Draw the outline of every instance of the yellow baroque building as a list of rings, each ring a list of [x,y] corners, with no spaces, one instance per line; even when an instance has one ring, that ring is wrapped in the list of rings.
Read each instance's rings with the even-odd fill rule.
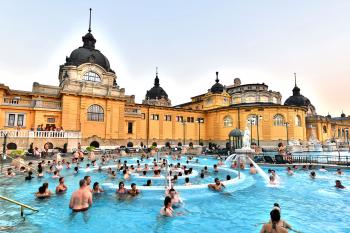
[[[250,130],[253,141],[263,146],[275,146],[279,142],[289,140],[307,141],[314,133],[318,140],[339,139],[348,142],[350,119],[344,115],[340,118],[317,116],[314,107],[308,99],[300,94],[300,89],[295,85],[292,96],[288,98],[284,104],[281,103],[281,93],[268,90],[267,84],[248,84],[242,85],[240,79],[235,79],[233,85],[224,86],[220,84],[218,71],[214,85],[204,94],[192,97],[190,102],[171,107],[171,102],[165,90],[161,88],[157,71],[153,87],[147,91],[142,104],[135,102],[135,96],[125,95],[125,89],[119,87],[117,83],[118,77],[111,68],[108,60],[95,46],[96,40],[90,30],[83,38],[83,46],[74,50],[59,69],[59,86],[52,86],[33,83],[32,92],[14,90],[0,83],[0,137],[7,137],[6,145],[9,149],[20,148],[27,149],[32,142],[34,147],[43,148],[44,144],[54,147],[63,147],[65,143],[70,148],[76,148],[79,142],[84,146],[147,146],[157,143],[157,145],[192,145],[215,143],[223,146],[240,147],[233,138],[239,137],[246,128]]]

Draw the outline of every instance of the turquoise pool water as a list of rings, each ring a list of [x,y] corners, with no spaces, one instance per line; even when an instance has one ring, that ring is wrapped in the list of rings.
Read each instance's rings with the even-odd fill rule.
[[[72,213],[68,206],[71,193],[78,188],[78,181],[88,173],[82,172],[77,175],[73,175],[71,170],[65,170],[61,173],[65,177],[68,193],[61,195],[56,195],[46,200],[39,200],[34,197],[34,193],[43,182],[48,182],[50,190],[54,190],[59,181],[53,179],[47,174],[43,178],[25,182],[23,175],[12,178],[1,177],[0,195],[15,199],[39,209],[38,213],[32,214],[26,210],[26,218],[24,222],[19,214],[19,208],[4,201],[0,201],[0,226],[14,226],[9,232],[80,232],[166,232],[241,232],[246,233],[259,232],[261,225],[255,225],[268,220],[273,203],[278,202],[281,206],[283,219],[287,220],[294,228],[302,232],[319,233],[335,233],[350,232],[350,172],[345,170],[345,175],[340,177],[334,174],[334,169],[324,173],[316,171],[318,177],[314,180],[309,178],[309,172],[298,170],[294,176],[288,176],[283,168],[274,168],[281,179],[281,185],[277,187],[268,187],[259,175],[249,175],[247,170],[243,172],[244,178],[228,187],[224,192],[218,193],[210,191],[206,188],[182,190],[180,192],[185,205],[175,210],[177,216],[171,218],[159,216],[159,211],[163,204],[164,194],[163,190],[142,191],[140,196],[123,200],[118,199],[115,194],[115,190],[106,186],[106,192],[98,196],[94,196],[93,205],[86,213]],[[105,172],[89,171],[93,182],[97,181],[101,184],[117,184],[121,176],[113,180]],[[229,173],[234,179],[236,173],[220,170],[218,175],[211,172],[212,176],[200,181],[197,176],[190,179],[196,185],[205,184],[212,181],[214,177],[218,176],[223,180]],[[200,165],[207,165],[210,169],[218,160],[199,158]],[[340,179],[347,189],[343,190],[334,189],[334,183],[335,179]],[[145,179],[133,179],[139,187],[144,184]],[[126,159],[130,163],[134,163],[135,159]],[[159,180],[157,184],[161,185],[163,181]],[[265,172],[268,167],[264,167]]]

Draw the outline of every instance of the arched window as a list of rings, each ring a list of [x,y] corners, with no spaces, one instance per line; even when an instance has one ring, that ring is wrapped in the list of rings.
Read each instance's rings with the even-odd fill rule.
[[[87,81],[97,82],[101,82],[101,78],[100,77],[97,73],[90,71],[88,72],[86,72],[83,76],[84,80]]]
[[[102,107],[98,105],[91,105],[88,109],[87,113],[88,115],[88,121],[104,121],[104,111]]]
[[[327,126],[323,126],[323,133],[327,133]]]
[[[274,126],[283,126],[284,122],[284,118],[283,115],[279,114],[277,114],[273,117],[274,121]]]
[[[232,117],[230,116],[225,116],[224,119],[224,127],[232,127],[233,123]]]
[[[301,117],[298,115],[296,115],[295,118],[295,124],[297,127],[301,127]]]

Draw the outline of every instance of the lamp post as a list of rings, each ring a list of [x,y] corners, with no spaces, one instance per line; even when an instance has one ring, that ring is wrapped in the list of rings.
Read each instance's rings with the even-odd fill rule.
[[[285,122],[284,125],[286,128],[286,136],[287,142],[286,149],[289,143],[288,131],[289,123],[287,122]]]
[[[201,143],[200,130],[200,126],[202,122],[203,124],[203,119],[201,118],[197,118],[198,126],[199,130],[198,135],[198,145],[202,144]]]
[[[262,120],[262,116],[260,115],[255,115],[256,119],[257,130],[257,134],[258,146],[260,146],[259,130],[259,121]]]
[[[185,135],[186,137],[185,132],[186,121],[184,120],[182,121],[183,129],[183,146],[185,146],[185,140],[186,142]]]

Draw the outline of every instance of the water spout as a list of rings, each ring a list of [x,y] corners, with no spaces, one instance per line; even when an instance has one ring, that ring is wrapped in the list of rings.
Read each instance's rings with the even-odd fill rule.
[[[253,164],[257,171],[260,176],[264,179],[267,184],[269,184],[270,180],[269,181],[269,176],[262,170],[260,166],[253,161],[249,156],[247,156],[248,160]]]

